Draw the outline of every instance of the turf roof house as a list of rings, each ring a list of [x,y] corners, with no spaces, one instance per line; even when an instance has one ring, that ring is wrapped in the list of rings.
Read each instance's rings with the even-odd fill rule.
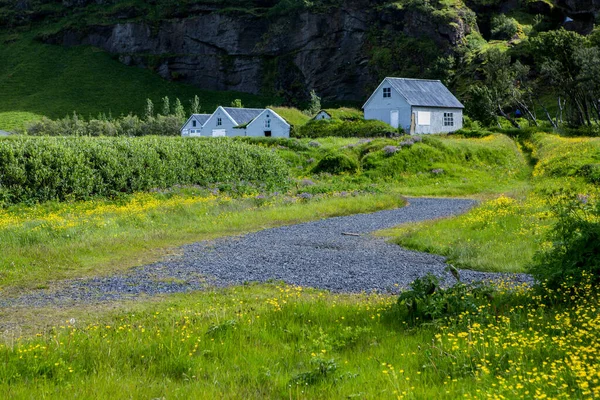
[[[181,129],[182,136],[225,137],[242,136],[265,137],[280,137],[289,138],[290,132],[290,125],[281,117],[277,113],[270,109],[233,108],[231,107],[218,107],[214,113],[210,115],[204,114],[193,114]]]
[[[426,80],[388,77],[384,79],[375,91],[363,106],[365,120],[380,120],[396,128],[402,128],[406,132],[412,134],[429,134],[453,132],[462,128],[464,107],[456,97],[438,80]]]

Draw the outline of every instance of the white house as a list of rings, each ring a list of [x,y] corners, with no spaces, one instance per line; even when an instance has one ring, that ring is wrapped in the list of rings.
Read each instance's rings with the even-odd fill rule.
[[[456,97],[438,80],[426,80],[388,77],[384,79],[378,87],[363,106],[365,119],[382,121],[396,128],[401,127],[406,132],[412,134],[428,134],[453,132],[462,128],[464,107]]]
[[[328,111],[322,110],[318,113],[311,119],[316,120],[329,120],[333,117],[327,112]]]
[[[202,127],[210,117],[210,114],[193,114],[184,125],[181,129],[181,136],[201,136],[202,132]]]
[[[212,115],[205,115],[201,118],[196,118],[197,123],[204,119],[197,135],[186,134],[186,130],[191,133],[191,125],[194,120],[194,114],[181,129],[182,136],[230,137],[235,136],[274,137],[280,137],[289,138],[290,132],[290,125],[274,111],[270,109],[259,109],[243,108],[223,107],[219,106]]]

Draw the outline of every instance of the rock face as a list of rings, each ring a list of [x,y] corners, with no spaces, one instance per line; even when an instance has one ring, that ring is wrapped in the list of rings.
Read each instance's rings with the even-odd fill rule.
[[[152,25],[142,22],[130,22],[107,26],[91,26],[82,31],[66,30],[49,38],[49,42],[65,45],[90,45],[99,47],[118,56],[120,61],[126,64],[151,68],[167,79],[180,80],[206,89],[278,94],[289,100],[305,98],[311,88],[324,98],[339,100],[362,100],[381,78],[375,75],[370,67],[370,52],[374,44],[370,36],[371,32],[384,32],[391,38],[400,35],[429,39],[437,44],[441,56],[451,51],[452,46],[463,40],[471,27],[460,17],[441,22],[422,12],[400,10],[395,8],[377,9],[368,5],[369,1],[361,0],[347,3],[327,13],[307,12],[275,18],[258,17],[245,13],[224,13],[207,10],[192,17],[167,20]]]
[[[572,29],[584,34],[588,34],[593,30],[596,20],[600,14],[600,0],[557,0],[557,6],[561,8],[567,16],[574,20],[564,25],[568,29]]]

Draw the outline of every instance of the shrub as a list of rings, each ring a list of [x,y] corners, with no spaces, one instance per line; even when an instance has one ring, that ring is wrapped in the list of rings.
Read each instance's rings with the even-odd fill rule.
[[[318,173],[325,172],[334,174],[347,173],[354,173],[358,171],[359,167],[358,162],[354,159],[344,154],[340,153],[329,153],[322,158],[313,169],[313,173]]]
[[[374,120],[361,120],[345,120],[341,121],[335,120],[310,121],[295,132],[295,136],[309,138],[332,137],[389,137],[398,135],[398,131],[383,122]]]
[[[498,15],[493,17],[491,21],[492,26],[491,30],[492,38],[500,40],[509,40],[516,36],[519,31],[519,25],[517,21],[513,18],[507,16],[503,14]]]
[[[177,185],[224,185],[225,189],[244,191],[253,186],[266,190],[282,189],[288,186],[289,169],[282,159],[267,149],[228,140],[148,137],[144,138],[41,138],[19,137],[0,141],[0,203],[6,204],[54,200],[76,200],[94,197],[112,197],[122,193],[129,193],[159,188],[167,188]]]
[[[68,116],[62,119],[52,120],[45,117],[28,125],[26,129],[26,134],[33,136],[142,136],[150,135],[155,136],[176,136],[180,135],[180,128],[183,123],[183,117],[176,115],[160,115],[143,120],[132,114],[115,119],[109,119],[101,117],[87,121],[82,119],[75,113],[72,117]]]
[[[402,292],[397,301],[396,309],[399,313],[401,319],[412,325],[418,325],[426,322],[449,318],[454,318],[463,313],[477,314],[481,310],[480,306],[487,304],[494,299],[495,288],[491,283],[479,282],[467,284],[459,282],[448,288],[441,288],[439,277],[429,273],[424,276],[413,281],[410,286],[410,290]],[[458,272],[453,267],[449,267],[458,280]]]
[[[534,262],[530,269],[530,273],[535,277],[537,281],[554,290],[565,286],[572,287],[578,287],[591,277],[593,286],[600,283],[600,201],[590,202],[586,196],[578,196],[561,201],[553,208],[557,217],[557,222],[548,235],[552,245],[549,249],[539,251],[534,258]]]

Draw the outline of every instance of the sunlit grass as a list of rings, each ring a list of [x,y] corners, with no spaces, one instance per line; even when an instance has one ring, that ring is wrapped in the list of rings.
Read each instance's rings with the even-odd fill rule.
[[[477,313],[462,314],[456,319],[408,329],[394,307],[395,297],[374,295],[341,295],[281,284],[243,286],[168,297],[160,300],[125,304],[114,310],[100,307],[96,311],[77,309],[59,311],[61,319],[34,335],[23,335],[19,329],[6,330],[0,347],[0,394],[7,398],[57,398],[72,397],[95,398],[323,398],[407,399],[438,398],[541,398],[545,395],[558,398],[592,398],[599,394],[597,349],[600,345],[600,321],[596,310],[600,305],[588,285],[573,304],[551,308],[530,289],[523,287],[506,287],[513,292],[513,302],[500,309],[483,304]]]

